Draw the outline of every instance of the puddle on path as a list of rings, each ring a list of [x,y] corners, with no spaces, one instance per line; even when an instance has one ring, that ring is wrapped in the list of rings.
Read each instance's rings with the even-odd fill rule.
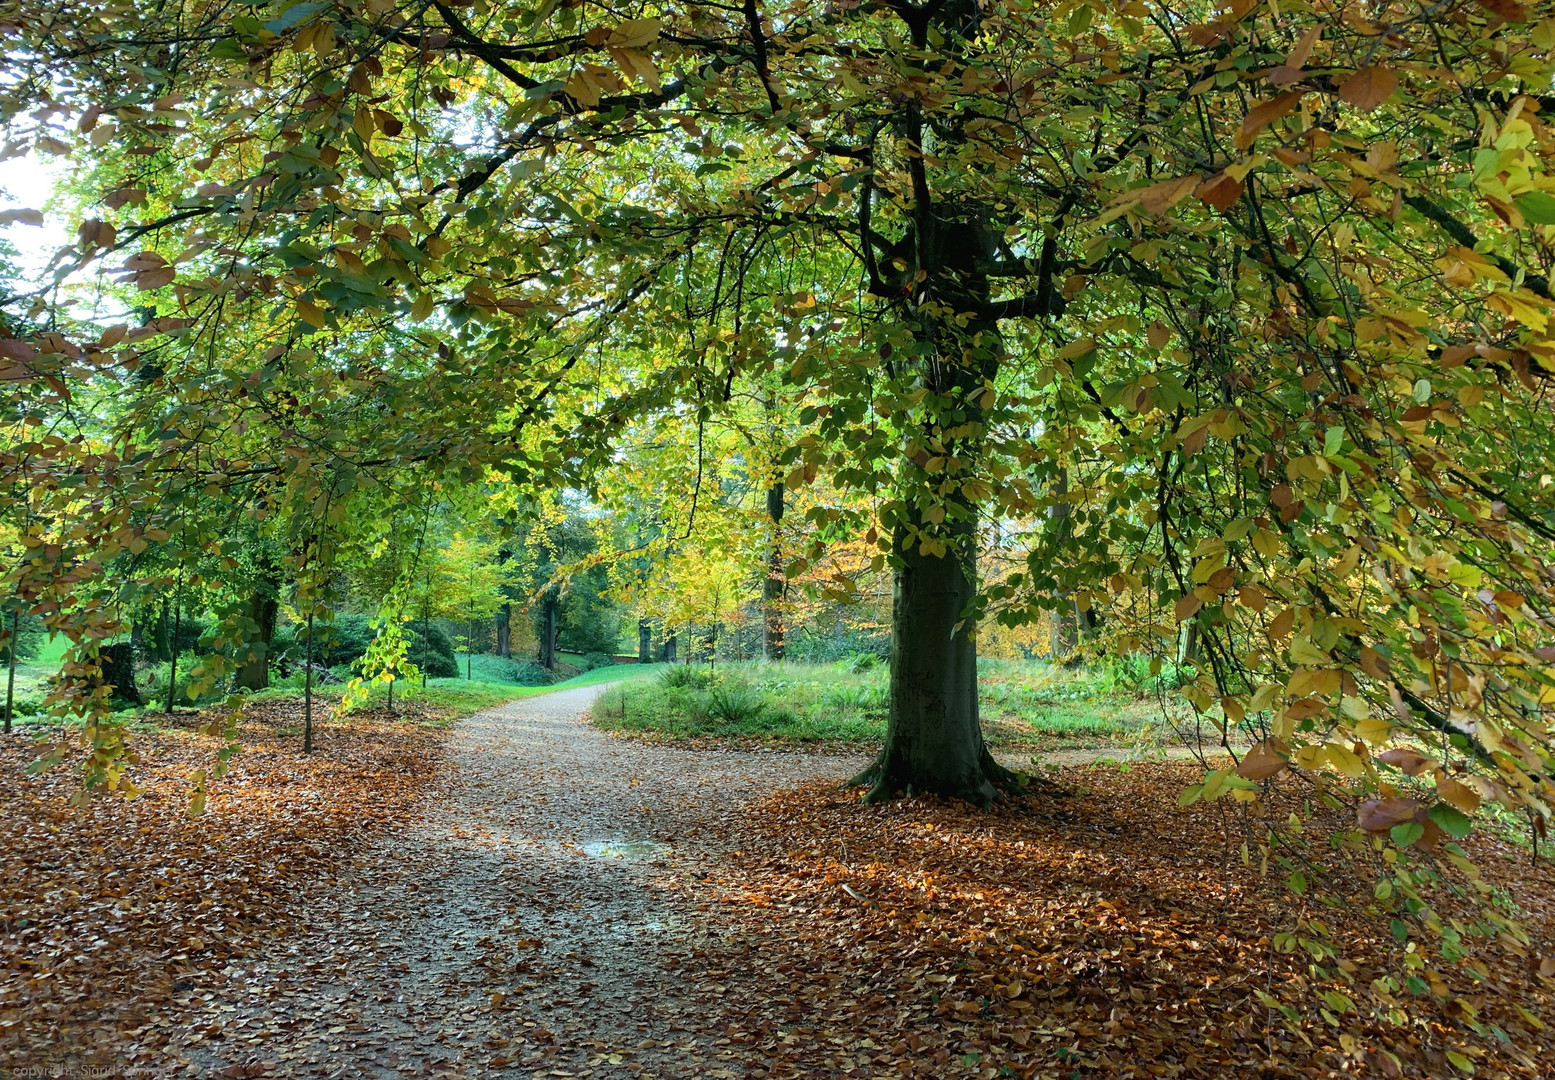
[[[648,840],[637,840],[633,841],[614,839],[594,841],[580,845],[580,850],[593,857],[622,859],[637,861],[649,861],[668,854],[670,850],[670,845]]]

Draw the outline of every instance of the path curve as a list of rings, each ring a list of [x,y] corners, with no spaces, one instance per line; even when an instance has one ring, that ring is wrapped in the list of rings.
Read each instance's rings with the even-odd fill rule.
[[[717,995],[722,974],[741,963],[741,949],[695,876],[725,849],[721,826],[753,797],[818,777],[846,778],[862,764],[851,758],[786,752],[687,751],[611,737],[588,725],[585,714],[600,686],[561,691],[511,703],[461,721],[450,736],[445,769],[424,800],[424,814],[413,827],[379,842],[356,866],[334,912],[237,973],[205,1011],[223,1017],[220,1039],[191,1041],[191,1059],[209,1068],[246,1067],[250,1075],[401,1077],[418,1076],[736,1077],[745,1075],[732,1051],[718,1044]]]

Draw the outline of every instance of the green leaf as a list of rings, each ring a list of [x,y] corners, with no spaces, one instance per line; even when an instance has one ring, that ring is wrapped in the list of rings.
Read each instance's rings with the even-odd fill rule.
[[[1472,822],[1466,815],[1446,804],[1436,804],[1428,813],[1429,818],[1453,838],[1462,839],[1468,835],[1472,827]]]
[[[1389,831],[1394,842],[1400,847],[1407,847],[1417,842],[1424,834],[1423,826],[1417,822],[1408,822],[1395,826]]]
[[[1287,882],[1289,889],[1298,895],[1304,895],[1307,889],[1307,882],[1305,876],[1299,872],[1295,872],[1290,875]]]
[[[1518,210],[1529,224],[1538,225],[1548,225],[1555,224],[1555,196],[1542,191],[1532,191],[1515,197],[1513,201]]]

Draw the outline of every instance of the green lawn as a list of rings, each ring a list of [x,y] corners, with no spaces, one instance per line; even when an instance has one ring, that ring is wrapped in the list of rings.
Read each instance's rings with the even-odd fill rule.
[[[604,729],[675,739],[705,737],[803,743],[871,743],[883,739],[888,704],[885,668],[855,661],[829,665],[757,662],[721,664],[714,673],[701,665],[656,665],[659,677],[610,690],[597,701],[592,717]],[[1103,742],[1135,737],[1148,729],[1159,708],[1129,672],[1091,672],[1040,663],[984,660],[980,664],[979,706],[987,738],[993,747],[1035,747],[1056,742]]]
[[[452,720],[504,703],[553,692],[620,681],[642,680],[656,674],[663,665],[622,664],[598,668],[573,678],[545,686],[527,686],[489,679],[442,678],[428,680],[424,690],[419,680],[397,682],[394,687],[394,699],[397,704],[431,706]],[[286,685],[273,687],[254,696],[255,700],[285,700],[301,698],[301,690],[289,680]],[[371,686],[368,699],[358,709],[375,709],[388,705],[388,684],[376,683]],[[337,701],[343,688],[337,684],[319,689],[320,700]],[[478,670],[483,659],[498,659],[477,656],[474,667]],[[461,668],[465,658],[460,656]]]
[[[655,675],[664,665],[621,664],[598,668],[573,678],[547,685],[524,685],[502,678],[513,668],[511,661],[477,655],[472,666],[476,679],[454,678],[428,679],[424,690],[419,680],[396,682],[393,693],[395,704],[428,706],[450,721],[504,703],[551,692],[627,680],[641,680]],[[17,662],[16,717],[18,724],[36,723],[49,678],[55,674],[68,642],[62,638],[52,641],[36,659]],[[250,696],[254,702],[279,702],[299,700],[304,696],[301,673],[274,682],[271,687]],[[144,709],[122,710],[117,716],[135,725],[156,725],[166,685],[145,692],[152,704]],[[315,698],[326,710],[339,700],[345,684],[336,682],[315,687]],[[374,683],[360,709],[368,710],[386,706],[389,695],[388,684]],[[222,701],[219,697],[198,703],[206,708]],[[197,707],[180,696],[180,709]],[[463,672],[466,658],[460,655],[460,667]]]

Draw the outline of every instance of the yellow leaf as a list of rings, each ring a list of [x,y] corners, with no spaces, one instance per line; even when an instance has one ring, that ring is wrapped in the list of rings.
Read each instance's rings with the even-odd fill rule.
[[[658,69],[646,55],[634,49],[612,47],[609,51],[624,76],[629,79],[635,78],[657,92],[662,85]]]
[[[654,18],[623,21],[611,30],[605,42],[609,46],[625,49],[638,48],[654,43],[658,39],[662,25],[662,20]]]
[[[1190,174],[1183,177],[1158,183],[1140,190],[1140,202],[1143,208],[1152,215],[1158,216],[1191,194],[1198,185],[1201,177],[1197,174]]]
[[[434,299],[431,293],[422,293],[414,302],[411,309],[412,320],[419,323],[425,320],[432,313],[434,306]]]
[[[308,301],[298,300],[296,307],[298,315],[303,321],[316,328],[322,327],[326,320],[324,311],[316,305]]]
[[[1390,736],[1393,726],[1379,718],[1372,718],[1361,721],[1355,728],[1357,736],[1367,743],[1373,745],[1380,745],[1386,742]]]
[[[1341,774],[1351,778],[1359,777],[1365,773],[1365,765],[1358,756],[1349,748],[1337,743],[1330,743],[1324,748],[1328,759]]]

